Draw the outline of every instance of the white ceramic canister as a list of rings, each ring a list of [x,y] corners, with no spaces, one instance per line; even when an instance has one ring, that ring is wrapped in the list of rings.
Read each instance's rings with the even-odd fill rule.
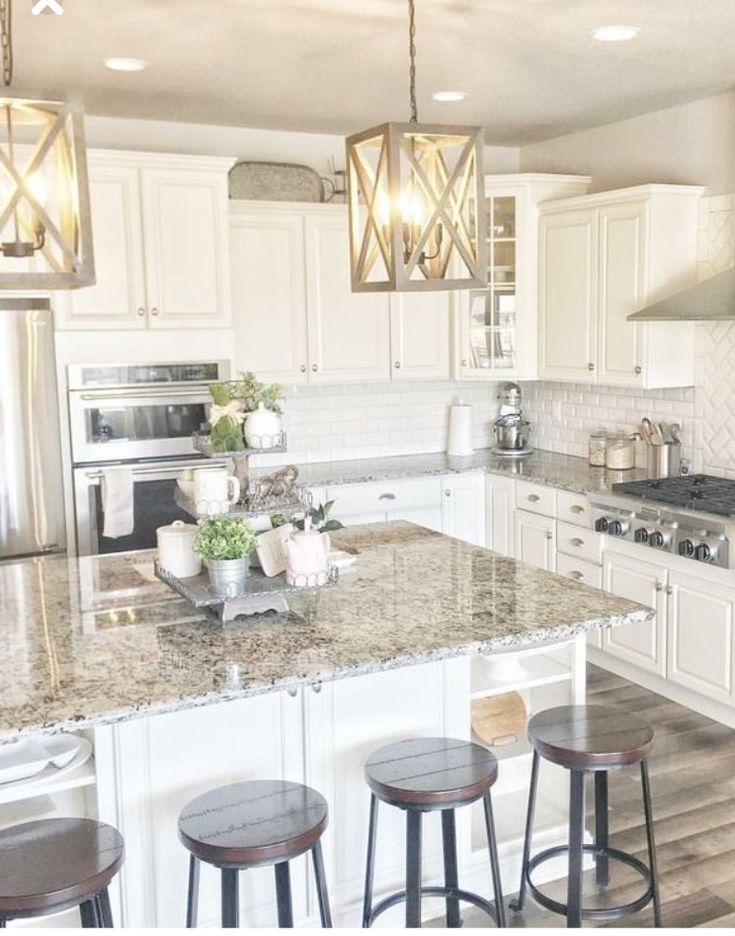
[[[188,578],[199,574],[202,566],[201,558],[194,550],[198,529],[197,525],[187,524],[180,520],[176,520],[172,524],[160,527],[156,530],[158,553],[158,562],[162,569],[178,578]]]
[[[264,404],[261,400],[256,410],[250,412],[247,416],[244,423],[244,433],[246,442],[249,447],[255,449],[263,449],[274,448],[281,444],[281,420],[278,414],[265,408]]]

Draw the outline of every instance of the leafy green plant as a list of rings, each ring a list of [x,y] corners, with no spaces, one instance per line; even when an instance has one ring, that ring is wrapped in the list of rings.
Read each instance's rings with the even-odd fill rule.
[[[306,514],[311,520],[311,528],[321,532],[328,532],[344,528],[343,524],[334,518],[330,519],[329,514],[335,502],[334,499],[316,507],[313,506],[308,509]],[[305,525],[303,517],[292,521],[297,528],[303,530]]]
[[[209,389],[213,402],[217,406],[224,407],[233,401],[238,401],[241,405],[241,413],[244,414],[258,409],[258,405],[262,402],[265,408],[277,414],[282,415],[282,399],[283,389],[280,384],[266,384],[258,380],[252,372],[241,372],[239,380],[226,381],[210,385]],[[213,451],[217,453],[243,451],[245,447],[241,415],[240,420],[225,414],[211,426],[211,439]]]
[[[243,559],[249,556],[256,548],[256,537],[248,521],[244,518],[221,516],[205,519],[200,522],[198,533],[194,548],[197,553],[207,560],[230,560]]]
[[[277,414],[281,415],[283,411],[282,407],[283,387],[279,384],[266,384],[258,380],[252,372],[241,372],[239,381],[228,382],[231,388],[231,398],[241,400],[245,412],[250,412],[258,409],[258,405],[262,402],[265,408]]]

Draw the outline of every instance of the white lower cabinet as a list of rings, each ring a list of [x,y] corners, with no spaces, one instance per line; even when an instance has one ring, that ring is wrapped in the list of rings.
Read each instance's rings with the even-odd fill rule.
[[[643,561],[634,556],[629,557],[614,553],[605,552],[603,559],[603,586],[605,590],[619,596],[656,609],[657,613],[654,621],[649,624],[638,624],[626,625],[605,631],[603,637],[603,647],[604,651],[659,675],[665,675],[666,660],[665,653],[666,625],[665,591],[666,573],[660,566]]]
[[[484,476],[480,474],[461,474],[442,478],[441,491],[442,495],[441,508],[442,519],[441,530],[446,534],[479,546],[485,545],[485,493]]]
[[[556,521],[551,518],[524,510],[516,509],[514,513],[514,540],[515,558],[519,560],[549,571],[555,571],[556,537]]]
[[[507,556],[514,556],[514,523],[513,518],[514,484],[512,479],[500,477],[496,475],[487,474],[485,484],[485,512],[486,546],[495,552]]]
[[[707,579],[672,570],[669,574],[668,597],[669,641],[668,654],[668,676],[672,682],[724,701],[733,700],[733,636],[735,601],[735,589],[721,586]]]

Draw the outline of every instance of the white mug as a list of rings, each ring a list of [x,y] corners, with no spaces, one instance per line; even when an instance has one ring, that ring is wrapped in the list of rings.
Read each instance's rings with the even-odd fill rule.
[[[156,530],[158,551],[158,561],[161,568],[178,578],[186,578],[200,574],[202,564],[200,556],[193,550],[198,531],[198,527],[192,524],[186,524],[179,519],[169,525],[160,527]]]
[[[228,513],[231,505],[237,503],[241,494],[240,481],[233,475],[229,474],[226,465],[221,467],[196,469],[193,473],[194,489],[194,499],[198,515],[210,516]]]

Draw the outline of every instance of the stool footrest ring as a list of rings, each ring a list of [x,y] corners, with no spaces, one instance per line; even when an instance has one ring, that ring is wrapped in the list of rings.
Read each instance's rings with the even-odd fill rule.
[[[583,844],[583,852],[616,860],[637,871],[646,883],[647,887],[643,894],[634,900],[619,907],[607,908],[582,908],[582,918],[602,922],[613,922],[640,910],[653,900],[654,894],[653,883],[650,869],[641,861],[635,857],[612,847],[601,847],[591,843]],[[568,853],[569,849],[567,844],[543,850],[529,860],[525,877],[526,883],[532,895],[541,906],[563,916],[567,916],[567,905],[553,899],[541,892],[531,879],[532,872],[542,863]]]
[[[487,913],[497,926],[497,915],[495,907],[492,902],[473,893],[459,888],[440,886],[426,886],[421,888],[421,895],[431,897],[456,898],[472,904]],[[367,925],[370,926],[378,916],[393,906],[406,900],[406,890],[391,895],[378,902],[370,913]]]

